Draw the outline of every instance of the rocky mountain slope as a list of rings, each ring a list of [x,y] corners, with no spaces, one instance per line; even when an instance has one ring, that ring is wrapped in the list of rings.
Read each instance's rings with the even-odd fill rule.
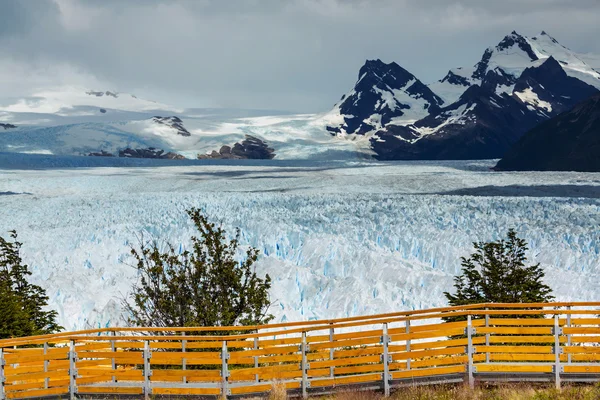
[[[600,95],[596,95],[576,106],[571,110],[553,118],[541,124],[525,134],[507,153],[498,163],[496,167],[497,170],[551,170],[600,172]]]

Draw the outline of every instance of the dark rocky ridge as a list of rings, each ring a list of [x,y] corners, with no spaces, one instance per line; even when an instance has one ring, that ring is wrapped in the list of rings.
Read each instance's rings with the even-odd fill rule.
[[[600,172],[600,95],[596,95],[577,105],[571,110],[555,117],[543,123],[526,133],[507,153],[498,163],[495,169],[500,170],[512,171],[539,170]]]
[[[109,91],[104,91],[106,92],[100,91],[95,91],[91,90],[85,93],[91,96],[101,97],[106,95],[112,97],[117,98],[119,97],[118,93]]]
[[[4,128],[4,130],[17,128],[17,126],[9,123],[0,123],[0,127]]]
[[[184,127],[183,122],[179,117],[175,116],[162,117],[160,116],[154,116],[152,119],[155,123],[171,127],[176,130],[179,135],[187,137],[191,136],[190,132]]]
[[[203,155],[199,154],[196,158],[201,159],[271,159],[275,157],[274,149],[270,148],[265,142],[255,137],[248,135],[245,138],[242,142],[236,143],[232,146],[228,146],[226,145],[222,146],[218,152],[213,150],[210,154]]]
[[[179,154],[173,152],[169,152],[165,153],[164,150],[151,147],[147,148],[142,148],[136,149],[128,148],[118,151],[118,157],[133,158],[165,159],[186,159],[185,157]],[[115,157],[115,155],[111,153],[102,150],[99,152],[93,152],[88,154],[88,156]]]

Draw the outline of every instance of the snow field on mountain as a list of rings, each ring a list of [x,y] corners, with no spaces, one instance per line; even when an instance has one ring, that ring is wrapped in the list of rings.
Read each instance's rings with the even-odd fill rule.
[[[496,239],[512,226],[531,244],[530,259],[542,264],[559,300],[597,300],[600,290],[597,285],[600,272],[600,174],[570,173],[497,173],[488,171],[494,162],[408,162],[390,163],[354,162],[208,163],[175,167],[42,169],[20,170],[7,168],[13,155],[0,156],[0,226],[5,230],[16,229],[24,243],[22,255],[33,271],[33,280],[47,288],[51,305],[59,311],[61,324],[68,329],[122,324],[121,302],[136,277],[127,252],[141,232],[171,242],[184,249],[193,230],[184,211],[190,207],[201,207],[213,220],[221,221],[229,233],[240,226],[242,244],[259,247],[263,254],[257,266],[260,274],[269,273],[273,279],[272,298],[276,321],[338,317],[444,305],[443,291],[451,289],[453,276],[460,270],[459,257],[470,254],[472,241]],[[32,168],[45,157],[35,156],[29,162]]]

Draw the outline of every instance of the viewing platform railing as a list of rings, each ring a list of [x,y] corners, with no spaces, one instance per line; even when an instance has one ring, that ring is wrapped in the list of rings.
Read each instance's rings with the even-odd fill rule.
[[[95,398],[106,395],[156,397],[171,395],[216,396],[262,396],[276,385],[285,386],[290,396],[305,397],[343,390],[381,390],[387,395],[395,388],[408,385],[464,382],[472,387],[478,382],[507,381],[529,381],[552,382],[558,387],[564,382],[600,382],[600,302],[579,303],[503,304],[481,304],[328,320],[286,323],[247,327],[144,328],[109,328],[0,340],[0,400],[45,397]],[[454,318],[456,322],[442,322],[443,317]]]

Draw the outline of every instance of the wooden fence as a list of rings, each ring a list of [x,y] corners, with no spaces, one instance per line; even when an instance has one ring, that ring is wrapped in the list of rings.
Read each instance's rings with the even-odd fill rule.
[[[270,391],[274,385],[284,385],[290,396],[305,397],[344,389],[381,390],[387,395],[395,388],[406,385],[463,382],[473,386],[478,382],[503,381],[533,381],[554,382],[558,388],[562,382],[600,382],[600,303],[545,303],[541,304],[481,304],[331,320],[301,322],[248,327],[174,328],[109,328],[14,339],[0,340],[0,400],[8,399],[54,397],[87,397],[131,395],[160,397],[164,395],[225,396],[260,396]],[[442,323],[442,316],[463,319],[456,322]]]

